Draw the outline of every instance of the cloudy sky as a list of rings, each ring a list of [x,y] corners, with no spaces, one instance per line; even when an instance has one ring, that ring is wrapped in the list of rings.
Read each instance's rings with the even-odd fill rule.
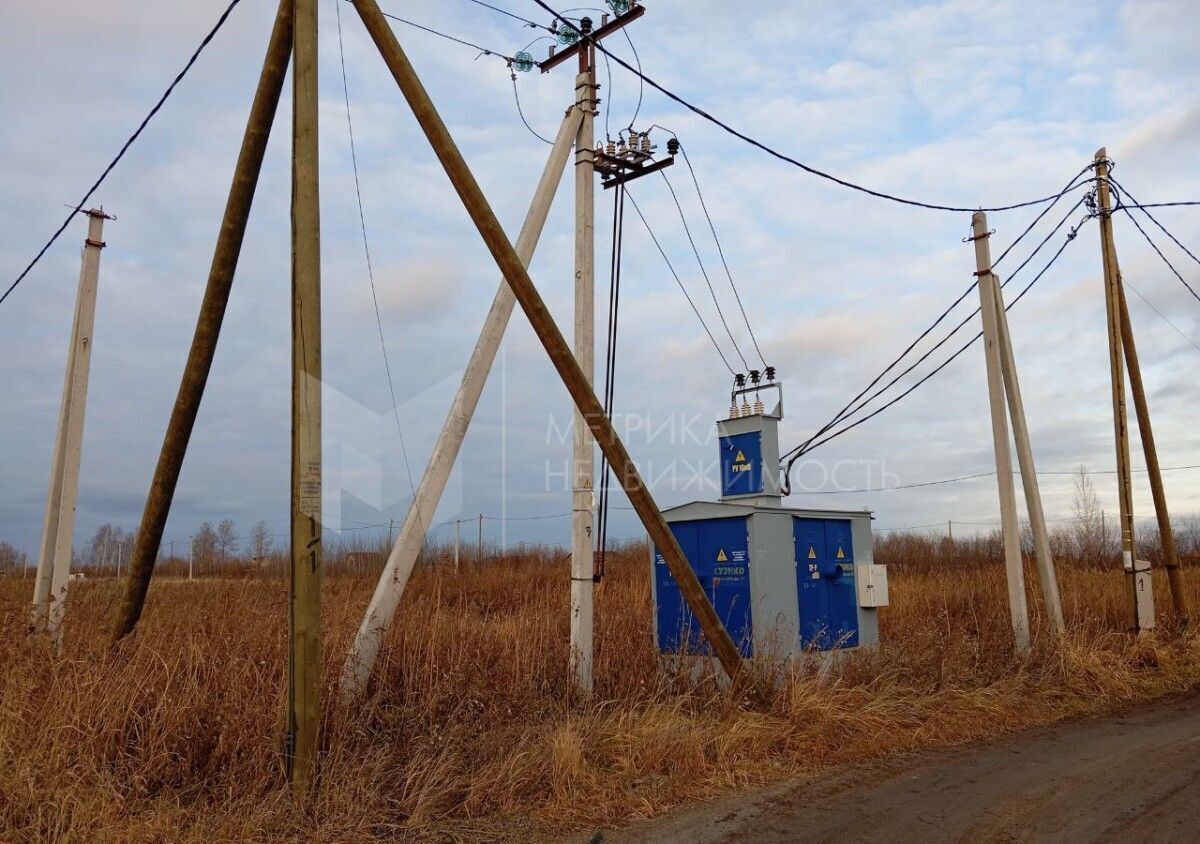
[[[799,159],[870,187],[946,205],[999,205],[1056,192],[1104,144],[1118,164],[1116,176],[1144,202],[1200,198],[1200,20],[1185,0],[1102,3],[1083,12],[1076,2],[781,3],[654,2],[630,31],[646,73],[739,129]],[[327,523],[363,537],[402,517],[498,281],[497,272],[351,8],[341,10],[367,227],[404,443],[395,425],[363,254],[343,101],[334,0],[321,0],[320,70]],[[688,149],[757,340],[785,383],[785,449],[824,423],[971,283],[970,215],[908,208],[844,190],[773,159],[647,89],[635,127],[670,126]],[[275,3],[243,0],[208,51],[95,199],[118,217],[105,231],[79,499],[77,538],[106,521],[133,527],[138,519],[187,351],[232,168]],[[219,14],[225,3],[6,3],[0,11],[0,161],[0,267],[8,285],[135,126]],[[289,431],[288,120],[284,95],[215,363],[166,535],[181,542],[205,519],[265,520],[282,536],[287,520]],[[712,421],[726,412],[729,374],[633,213],[627,226],[616,391],[618,420],[663,505],[714,496]],[[566,541],[568,397],[518,310],[437,519],[486,515],[494,541]],[[1098,231],[1093,220],[1010,316],[1036,458],[1045,472],[1114,466]],[[0,538],[37,553],[84,229],[81,217],[0,309]],[[796,480],[804,490],[917,483],[994,469],[981,348],[972,349],[901,403],[812,454]],[[398,33],[503,223],[516,233],[548,150],[518,119],[508,69],[496,58],[396,23]],[[1164,466],[1200,464],[1200,437],[1190,385],[1200,358],[1200,308],[1124,218],[1115,231],[1127,282],[1160,312],[1129,296]],[[793,496],[793,504],[873,508],[881,528],[956,522],[980,531],[999,519],[993,478],[905,491]],[[654,176],[631,189],[733,367],[744,368],[720,322],[663,180]],[[383,0],[384,9],[510,55],[538,33],[465,0],[436,4]],[[573,222],[571,180],[564,179],[531,272],[561,325],[571,324]],[[685,168],[668,170],[741,353],[756,359]],[[529,124],[550,136],[574,94],[571,71],[517,78]],[[602,69],[601,133],[628,125],[640,95],[637,80],[619,68]],[[612,196],[598,192],[597,300],[606,301]],[[1174,510],[1200,511],[1200,471],[1174,470],[1166,478]],[[1200,210],[1176,208],[1158,215],[1193,251],[1200,242]],[[1049,518],[1070,516],[1071,478],[1047,474],[1043,482]],[[999,247],[1019,233],[1034,216],[1027,210],[991,215]],[[1194,285],[1200,269],[1173,246],[1168,254]],[[544,22],[530,0],[504,0],[502,6]],[[616,535],[639,531],[629,512],[613,516]],[[1115,510],[1112,476],[1097,476],[1102,501]],[[1149,516],[1149,496],[1138,477],[1138,513]],[[1000,269],[1015,268],[1033,236]],[[629,43],[614,38],[612,50],[631,58]],[[1047,250],[1017,280],[1031,279]],[[978,303],[968,296],[954,323]]]

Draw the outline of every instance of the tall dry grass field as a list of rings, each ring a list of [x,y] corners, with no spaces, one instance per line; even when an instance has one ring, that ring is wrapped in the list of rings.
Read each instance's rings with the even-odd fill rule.
[[[1069,716],[1105,712],[1195,688],[1200,681],[1200,638],[1166,632],[1135,643],[1125,631],[1128,613],[1120,571],[1068,566],[1060,573],[1070,634],[1059,648],[1036,623],[1034,653],[1026,660],[1013,659],[1002,569],[985,558],[929,560],[928,553],[891,541],[880,548],[892,568],[892,606],[882,612],[882,647],[850,656],[828,677],[796,672],[759,709],[708,683],[691,684],[660,674],[651,641],[646,549],[631,545],[615,555],[597,601],[596,696],[588,703],[573,700],[567,684],[568,570],[558,554],[533,550],[456,573],[443,561],[414,575],[365,707],[345,711],[334,704],[338,669],[373,584],[371,575],[328,576],[325,586],[325,750],[319,794],[303,814],[296,809],[282,779],[280,762],[285,664],[285,589],[277,578],[157,580],[145,616],[136,636],[114,648],[106,636],[117,588],[111,579],[75,584],[62,656],[24,633],[31,580],[0,582],[0,842],[363,842],[384,840],[525,841],[660,812],[679,803],[774,780],[811,774],[838,762],[975,739]],[[1192,603],[1200,608],[1200,579],[1187,572]],[[1165,606],[1166,581],[1155,584]]]

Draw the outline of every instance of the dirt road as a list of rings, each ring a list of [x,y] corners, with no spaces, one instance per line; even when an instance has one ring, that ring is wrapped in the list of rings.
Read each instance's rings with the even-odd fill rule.
[[[883,767],[841,771],[827,778],[688,810],[618,834],[603,834],[605,844],[814,844],[821,841],[854,844],[940,844],[944,842],[1054,842],[1121,844],[1193,844],[1200,841],[1200,696],[1126,716],[1049,728],[994,743],[894,762]]]

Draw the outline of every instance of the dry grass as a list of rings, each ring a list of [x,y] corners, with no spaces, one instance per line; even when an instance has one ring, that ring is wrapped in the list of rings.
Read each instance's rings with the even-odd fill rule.
[[[305,816],[295,810],[281,779],[280,758],[286,595],[278,580],[158,581],[138,635],[114,649],[104,635],[116,591],[112,581],[86,582],[74,594],[65,656],[57,658],[23,632],[29,581],[0,582],[0,842],[362,842],[384,840],[521,841],[657,813],[679,803],[819,770],[847,760],[981,738],[1060,718],[1119,709],[1200,685],[1200,638],[1165,633],[1136,644],[1124,631],[1127,611],[1120,572],[1071,567],[1061,571],[1070,636],[1056,649],[1037,627],[1035,653],[1025,661],[1012,658],[1002,571],[994,565],[957,565],[933,574],[916,565],[893,571],[892,606],[881,615],[885,643],[877,652],[852,655],[831,677],[792,675],[760,711],[707,684],[693,686],[659,674],[650,639],[649,592],[644,550],[635,546],[619,554],[599,591],[595,701],[572,702],[567,687],[567,571],[536,552],[455,575],[448,567],[425,568],[414,577],[366,709],[350,712],[327,707],[322,788]],[[331,701],[340,661],[370,591],[369,578],[345,576],[326,580],[326,699]],[[1200,606],[1200,579],[1187,572],[1193,604]]]

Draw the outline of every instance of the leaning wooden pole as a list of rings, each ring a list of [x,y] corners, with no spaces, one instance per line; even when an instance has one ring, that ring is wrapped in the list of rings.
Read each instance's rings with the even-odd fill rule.
[[[1140,368],[1140,364],[1123,285],[1118,288],[1118,303],[1120,311],[1122,342],[1129,374],[1129,382],[1139,428],[1161,540],[1161,546],[1175,613],[1180,626],[1189,624],[1190,615],[1187,597],[1183,582],[1177,548],[1172,528],[1150,415]]]
[[[520,260],[375,0],[352,0],[355,7],[408,102],[453,185],[568,390],[624,488],[651,539],[662,552],[668,566],[725,672],[735,680],[742,674],[742,658],[654,502],[633,461],[608,418],[562,334]]]
[[[1121,284],[1119,264],[1114,246],[1111,203],[1111,188],[1108,181],[1110,166],[1105,147],[1095,153],[1099,218],[1104,274],[1110,360],[1110,367],[1119,499],[1120,529],[1123,567],[1128,581],[1134,629],[1140,632],[1154,627],[1152,581],[1146,572],[1140,572],[1136,554],[1129,440],[1120,301]]]
[[[297,796],[304,796],[312,786],[317,773],[321,639],[320,592],[322,557],[321,538],[322,492],[321,409],[320,210],[319,206],[317,0],[295,0],[292,177],[292,395],[291,528],[289,579],[289,625],[287,775]]]
[[[185,455],[209,375],[271,129],[290,60],[293,31],[293,0],[281,0],[247,123],[231,185],[191,346],[129,561],[122,599],[114,622],[113,635],[119,639],[132,631],[140,618]]]

